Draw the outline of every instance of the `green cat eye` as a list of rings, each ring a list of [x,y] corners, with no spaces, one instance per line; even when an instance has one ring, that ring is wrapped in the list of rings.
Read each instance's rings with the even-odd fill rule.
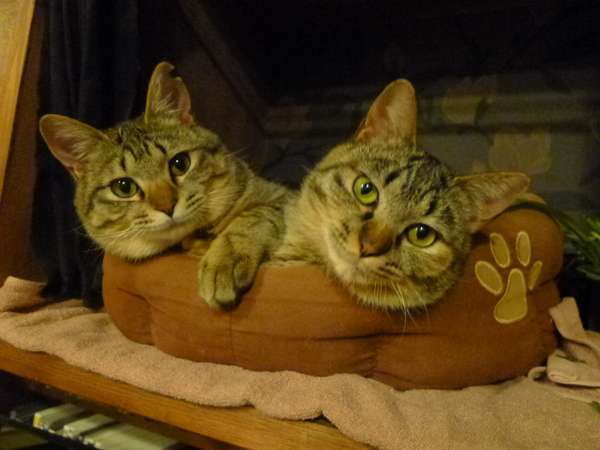
[[[111,191],[117,196],[121,198],[128,198],[132,197],[139,191],[139,187],[132,179],[128,178],[120,178],[112,181],[110,185]]]
[[[427,225],[423,224],[415,224],[408,227],[406,231],[406,235],[409,242],[415,246],[423,248],[431,246],[437,239],[438,236],[436,231],[432,228]]]
[[[377,202],[378,198],[378,191],[376,187],[367,177],[363,176],[358,176],[354,182],[353,187],[353,191],[355,196],[362,204],[367,205],[371,205]]]
[[[175,155],[169,162],[169,170],[173,176],[181,176],[185,174],[188,170],[191,164],[190,155],[186,152],[182,152]]]

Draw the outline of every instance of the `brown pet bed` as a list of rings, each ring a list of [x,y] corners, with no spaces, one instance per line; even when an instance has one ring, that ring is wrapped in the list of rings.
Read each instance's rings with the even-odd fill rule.
[[[533,210],[519,209],[503,213],[487,225],[476,237],[462,277],[441,301],[424,312],[410,314],[375,311],[363,307],[316,266],[262,267],[254,284],[236,309],[228,312],[210,309],[196,294],[196,260],[183,254],[168,254],[135,265],[107,254],[104,264],[104,297],[106,308],[118,328],[133,341],[154,345],[166,353],[192,360],[236,365],[260,371],[292,370],[314,375],[356,373],[381,381],[399,389],[420,388],[454,388],[492,383],[525,374],[531,367],[541,364],[557,345],[554,328],[547,310],[560,301],[554,279],[562,265],[563,238],[559,228],[548,216]]]

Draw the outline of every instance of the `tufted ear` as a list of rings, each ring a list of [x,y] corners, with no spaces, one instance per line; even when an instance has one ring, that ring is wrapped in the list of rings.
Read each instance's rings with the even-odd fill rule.
[[[39,129],[43,138],[53,154],[76,178],[85,170],[85,166],[89,161],[90,154],[93,153],[97,144],[103,141],[109,141],[109,138],[103,133],[95,128],[78,121],[65,116],[51,114],[47,114],[42,117],[39,122]]]
[[[530,182],[529,177],[523,173],[513,172],[489,172],[455,178],[455,187],[462,192],[467,225],[471,233],[478,231],[485,223],[509,207],[516,200],[518,196],[526,191]]]
[[[189,124],[193,122],[193,118],[191,112],[191,102],[188,90],[181,78],[172,76],[173,65],[167,62],[161,62],[156,66],[150,80],[146,100],[146,106],[144,116],[144,121],[148,123],[158,118],[174,118],[184,124]]]
[[[401,79],[393,82],[386,86],[382,93],[377,97],[371,106],[365,118],[354,135],[354,140],[367,140],[375,138],[398,138],[406,140],[414,146],[416,142],[416,129],[417,107],[415,91],[412,85],[408,80]]]

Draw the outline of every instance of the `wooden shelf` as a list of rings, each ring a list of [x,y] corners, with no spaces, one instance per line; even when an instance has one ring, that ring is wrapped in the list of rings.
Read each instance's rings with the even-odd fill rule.
[[[114,410],[120,414],[132,414],[178,429],[177,438],[188,444],[204,448],[230,448],[235,447],[263,449],[267,448],[288,449],[363,449],[367,447],[346,437],[326,421],[288,421],[271,418],[251,407],[231,408],[220,408],[197,405],[156,394],[71,366],[60,359],[46,354],[23,351],[0,341],[0,369],[18,376],[53,388],[97,405],[103,410]]]
[[[2,197],[5,170],[7,165],[14,121],[22,73],[25,62],[30,29],[34,8],[34,0],[3,0],[0,6],[0,90],[2,97],[0,104],[0,115],[3,119],[0,123],[0,198]]]

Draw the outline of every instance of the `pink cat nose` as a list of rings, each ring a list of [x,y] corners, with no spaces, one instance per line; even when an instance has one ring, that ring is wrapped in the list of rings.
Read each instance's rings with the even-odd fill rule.
[[[158,208],[157,209],[163,212],[169,216],[172,216],[175,208],[175,203],[173,203],[169,205],[163,205],[162,207]]]
[[[177,201],[177,193],[173,187],[165,183],[156,183],[156,185],[148,189],[147,194],[148,201],[153,208],[166,214],[172,217]]]
[[[152,206],[157,210],[162,212],[168,215],[168,216],[172,216],[177,202],[177,198],[173,196],[165,197],[155,198],[153,202],[152,201]]]
[[[364,224],[359,234],[360,252],[360,257],[378,256],[386,253],[391,249],[393,242],[393,233],[387,226],[378,224],[377,222],[369,221]]]

